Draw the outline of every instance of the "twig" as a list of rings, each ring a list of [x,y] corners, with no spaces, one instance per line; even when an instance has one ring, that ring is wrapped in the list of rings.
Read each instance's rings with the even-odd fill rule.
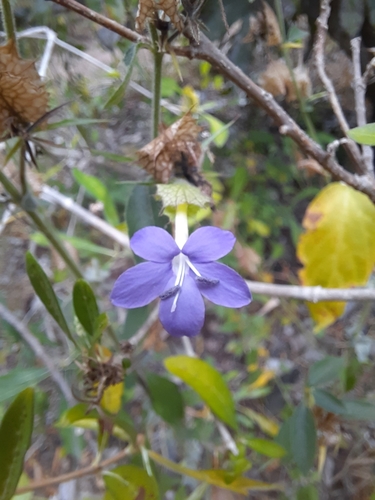
[[[135,43],[143,43],[147,45],[151,45],[149,39],[122,25],[90,9],[74,0],[51,0],[55,3],[61,5],[70,10],[74,11],[79,14],[96,23],[103,26],[125,38]]]
[[[15,329],[34,352],[37,357],[45,366],[49,372],[52,378],[59,387],[69,405],[73,405],[75,401],[69,386],[58,370],[52,359],[50,357],[44,350],[43,346],[39,341],[21,321],[10,311],[2,304],[0,302],[0,316]]]
[[[138,331],[129,339],[128,340],[129,343],[134,346],[140,343],[147,334],[154,323],[157,320],[158,316],[159,307],[157,306],[152,310],[144,324],[140,327]]]
[[[362,77],[361,70],[360,49],[361,51],[361,38],[358,37],[351,40],[352,58],[353,62],[354,78],[353,85],[355,101],[355,106],[358,126],[363,126],[367,124],[366,113],[365,98],[366,86]],[[366,146],[362,146],[363,158],[368,175],[374,176],[373,154],[373,150],[371,146]]]
[[[119,461],[133,452],[133,448],[129,446],[115,455],[97,464],[88,466],[56,477],[33,482],[26,486],[18,488],[15,493],[15,495],[20,495],[32,491],[51,486],[56,485],[89,475],[93,475],[101,471],[110,465]]]
[[[339,139],[333,141],[327,145],[327,152],[333,156],[335,155],[337,150],[340,146],[348,143],[349,139],[346,137]]]
[[[317,26],[316,40],[314,49],[315,63],[319,76],[327,92],[331,107],[337,119],[342,132],[346,135],[349,129],[349,127],[336,93],[335,89],[325,70],[324,51],[326,36],[328,29],[328,21],[331,9],[330,6],[331,0],[322,0],[320,14],[316,22]],[[347,144],[347,149],[357,169],[361,172],[365,172],[359,148],[351,139]]]
[[[129,249],[129,240],[128,236],[110,225],[106,222],[79,205],[70,198],[62,194],[55,189],[43,184],[39,197],[43,200],[52,203],[58,204],[88,224],[97,229],[124,247]]]
[[[266,283],[251,281],[246,281],[247,284],[252,293],[257,294],[278,297],[292,298],[312,302],[314,303],[322,301],[370,301],[375,300],[375,288],[358,288],[360,287],[346,289],[332,288],[324,288],[320,286],[302,286],[270,284]]]

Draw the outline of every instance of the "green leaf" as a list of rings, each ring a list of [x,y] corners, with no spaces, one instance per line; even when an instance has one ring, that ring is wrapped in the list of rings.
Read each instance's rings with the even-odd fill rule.
[[[97,245],[86,239],[74,236],[68,236],[64,233],[58,233],[60,238],[65,241],[69,242],[73,247],[82,252],[82,254],[86,254],[90,255],[95,253],[108,256],[113,258],[117,254],[112,250],[102,246]],[[36,232],[31,235],[30,239],[40,246],[45,247],[49,247],[50,244],[48,239],[40,232]]]
[[[18,395],[6,412],[1,423],[0,428],[0,500],[10,500],[14,494],[22,472],[24,459],[25,454],[30,445],[33,427],[34,413],[34,390],[28,387]]]
[[[60,428],[66,428],[75,427],[85,429],[93,430],[97,432],[100,430],[98,421],[99,417],[97,410],[89,410],[89,404],[81,403],[65,411],[60,417],[58,421],[55,425]],[[127,420],[125,416],[120,412],[113,420],[111,419],[114,423],[112,434],[119,439],[123,441],[135,441],[137,433],[131,422]]]
[[[343,376],[346,362],[344,357],[339,357],[331,356],[327,356],[324,358],[314,363],[309,369],[307,381],[308,385],[316,387],[323,386],[329,384]]]
[[[304,267],[299,273],[302,284],[309,286],[321,286],[331,288],[348,288],[354,286],[362,286],[367,283],[374,266],[375,256],[375,207],[368,197],[343,183],[332,183],[323,189],[317,197],[310,203],[303,220],[303,225],[306,231],[299,239],[297,250],[297,254]],[[319,329],[324,328],[332,323],[344,312],[345,302],[321,302],[317,303],[308,303],[309,310]]]
[[[293,413],[291,426],[292,430],[291,436],[291,449],[293,458],[297,466],[305,476],[313,466],[316,452],[316,429],[313,415],[310,409],[302,404],[300,404]]]
[[[240,476],[235,478],[232,482],[228,482],[227,478],[229,473],[225,470],[217,469],[199,470],[195,470],[184,467],[169,460],[163,457],[154,451],[148,450],[148,454],[151,459],[163,466],[175,472],[195,479],[227,490],[245,495],[250,491],[262,491],[279,490],[283,487],[279,484],[270,484]]]
[[[48,371],[44,368],[14,368],[4,375],[0,376],[0,404],[7,400],[16,396],[21,391],[29,387],[37,384],[48,377],[49,375]]]
[[[320,389],[316,389],[313,393],[315,404],[320,407],[329,412],[337,414],[344,414],[346,410],[345,404],[329,392]]]
[[[89,284],[85,280],[81,279],[76,281],[73,290],[73,304],[75,313],[78,319],[88,334],[92,337],[94,337],[96,333],[98,325],[99,311],[95,296]]]
[[[209,123],[210,131],[213,137],[213,141],[216,146],[220,148],[224,146],[228,139],[229,135],[228,128],[225,124],[215,117],[207,113],[203,113],[201,117]]]
[[[114,153],[106,151],[98,150],[94,149],[90,149],[91,154],[94,156],[101,156],[109,160],[122,163],[130,162],[134,161],[134,158],[128,157]]]
[[[271,458],[282,458],[286,454],[286,450],[279,444],[273,441],[268,440],[259,438],[252,438],[250,439],[246,439],[246,443],[250,448],[259,453]]]
[[[108,123],[108,120],[104,119],[79,118],[74,118],[72,119],[65,119],[58,122],[54,122],[46,125],[43,129],[44,130],[52,130],[64,127],[75,126],[79,126],[90,125],[95,124]]]
[[[177,385],[166,378],[153,373],[147,375],[146,380],[149,393],[153,408],[165,421],[172,425],[176,424],[182,420],[184,416],[184,406],[183,399]]]
[[[297,494],[297,500],[319,500],[319,495],[317,490],[315,486],[313,485],[308,485],[302,487],[298,489]]]
[[[181,355],[167,358],[164,362],[166,369],[174,375],[180,378],[188,385],[197,392],[217,417],[234,429],[237,429],[237,425],[235,413],[235,405],[231,393],[221,375],[216,369],[204,361],[197,358],[193,358],[188,356]]]
[[[149,475],[145,469],[132,465],[122,465],[110,471],[103,472],[104,481],[107,489],[110,493],[114,500],[157,500],[159,497],[158,485],[154,477]]]
[[[371,123],[360,127],[353,128],[347,132],[348,137],[349,137],[358,143],[364,145],[375,146],[375,123]]]
[[[107,188],[103,183],[103,182],[96,177],[85,173],[73,167],[72,172],[73,176],[78,183],[82,186],[95,198],[99,201],[103,203],[104,209],[104,214],[109,223],[115,226],[119,224],[119,219],[117,211],[109,192]]]
[[[168,207],[176,207],[187,202],[188,205],[194,205],[200,208],[204,208],[210,206],[211,200],[208,196],[201,192],[199,188],[182,179],[175,179],[173,183],[165,184],[157,184],[157,197],[160,198],[164,209]]]
[[[136,58],[137,53],[139,46],[138,44],[132,44],[129,48],[125,55],[124,61],[127,67],[127,72],[125,77],[123,81],[113,94],[104,105],[104,109],[108,109],[112,106],[120,104],[124,99],[127,88],[131,78],[132,72]]]
[[[362,400],[343,400],[345,407],[345,412],[341,415],[345,418],[353,420],[375,420],[375,405],[369,402]]]
[[[51,316],[52,316],[63,331],[73,343],[75,343],[63,314],[56,296],[51,284],[47,276],[41,266],[30,252],[26,252],[26,270],[30,281],[36,294],[44,305]]]

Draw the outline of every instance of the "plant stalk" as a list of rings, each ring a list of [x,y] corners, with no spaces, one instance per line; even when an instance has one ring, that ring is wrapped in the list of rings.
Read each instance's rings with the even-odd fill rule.
[[[1,0],[1,8],[2,18],[4,29],[6,36],[8,42],[12,40],[17,48],[16,39],[16,30],[13,12],[10,4],[10,0]]]
[[[160,120],[160,112],[161,90],[162,66],[163,55],[164,55],[159,46],[158,39],[158,34],[154,24],[150,23],[150,31],[153,44],[154,63],[153,86],[152,114],[152,138],[156,138],[158,135],[158,131]]]

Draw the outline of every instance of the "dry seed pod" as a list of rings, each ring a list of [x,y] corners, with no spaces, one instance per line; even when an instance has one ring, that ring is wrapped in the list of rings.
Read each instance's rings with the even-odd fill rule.
[[[201,128],[191,114],[187,113],[183,117],[161,132],[158,137],[149,143],[136,153],[138,160],[138,164],[154,177],[155,181],[161,183],[168,183],[172,176],[180,177],[184,178],[210,196],[212,190],[210,185],[204,178],[201,173],[202,150],[197,138]]]
[[[15,129],[23,128],[27,125],[36,121],[47,111],[48,103],[48,95],[44,86],[35,68],[34,61],[20,59],[14,42],[11,40],[5,45],[0,47],[0,135],[12,128]]]
[[[258,12],[256,16],[251,16],[249,19],[249,31],[242,41],[245,43],[252,42],[259,37],[265,40],[267,47],[276,46],[282,44],[282,38],[278,21],[273,9],[269,6],[267,2],[263,1],[262,10]]]
[[[180,158],[182,153],[186,154],[193,161],[198,164],[201,155],[200,146],[196,139],[201,129],[189,112],[188,113],[159,134],[159,136],[149,143],[136,153],[138,158],[138,162],[146,171],[152,175],[157,182],[168,183],[176,163]]]
[[[154,20],[155,18],[155,13],[159,10],[163,11],[169,18],[171,22],[179,32],[183,32],[184,26],[183,21],[178,11],[178,0],[139,0],[138,9],[136,19],[136,30],[139,32],[144,31],[147,19]]]

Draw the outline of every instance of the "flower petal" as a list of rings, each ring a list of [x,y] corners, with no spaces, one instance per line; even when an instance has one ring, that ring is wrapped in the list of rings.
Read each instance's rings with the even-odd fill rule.
[[[160,301],[159,317],[163,326],[168,333],[173,336],[186,336],[191,337],[197,335],[203,327],[205,310],[204,306],[204,302],[195,282],[189,275],[186,275],[182,286],[178,296],[176,308],[172,313],[172,306],[176,297],[175,294],[165,299]],[[171,289],[175,283],[173,278],[168,284],[166,289]]]
[[[115,283],[110,298],[112,302],[115,306],[126,308],[134,308],[141,307],[149,303],[159,296],[165,289],[168,282],[173,276],[172,266],[171,263],[160,263],[146,262],[137,265],[122,273]]]
[[[143,259],[155,262],[170,262],[174,257],[180,253],[179,248],[170,234],[162,228],[154,226],[149,226],[141,229],[134,233],[133,237],[131,238],[130,245],[134,253]]]
[[[207,226],[198,229],[192,233],[182,249],[182,252],[189,257],[192,262],[211,262],[221,258],[232,250],[236,239],[230,231],[226,231],[216,227]]]
[[[223,264],[215,262],[209,263],[195,263],[195,266],[201,274],[203,278],[210,280],[219,280],[219,284],[206,284],[203,279],[196,282],[201,294],[215,304],[229,307],[238,308],[249,304],[252,298],[249,289],[244,280],[239,274],[229,267]]]

